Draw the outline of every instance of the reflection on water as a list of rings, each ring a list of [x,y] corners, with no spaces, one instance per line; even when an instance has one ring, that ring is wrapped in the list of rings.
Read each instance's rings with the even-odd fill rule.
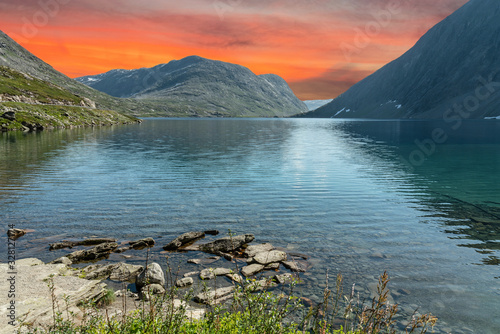
[[[431,312],[440,318],[438,332],[471,333],[499,333],[500,321],[496,316],[500,307],[499,270],[500,146],[498,122],[465,122],[456,130],[443,123],[415,121],[357,121],[297,119],[285,120],[216,120],[150,119],[139,125],[107,128],[59,131],[36,134],[3,134],[0,138],[0,213],[3,224],[11,223],[36,230],[20,239],[18,254],[50,260],[61,254],[47,252],[49,241],[93,235],[127,240],[153,236],[159,244],[153,250],[152,258],[160,258],[161,245],[184,231],[216,229],[238,233],[255,233],[258,242],[270,242],[287,250],[310,255],[310,269],[303,276],[302,292],[315,302],[320,300],[327,270],[331,273],[341,272],[363,297],[369,297],[378,276],[386,269],[391,276],[392,300],[401,304],[404,314],[411,314],[416,306],[423,312]],[[185,254],[173,254],[171,260],[185,263]],[[436,137],[435,129],[443,130]],[[6,252],[2,243],[0,252]]]

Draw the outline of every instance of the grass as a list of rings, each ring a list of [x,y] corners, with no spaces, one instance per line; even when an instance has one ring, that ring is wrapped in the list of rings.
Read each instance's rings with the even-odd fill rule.
[[[326,334],[371,334],[382,333],[393,334],[398,333],[394,320],[398,311],[398,306],[389,304],[387,299],[389,292],[388,286],[389,276],[385,273],[380,276],[376,297],[368,302],[362,302],[356,299],[353,291],[348,295],[343,294],[343,278],[339,273],[333,291],[327,286],[324,290],[323,302],[315,306],[305,307],[301,298],[296,295],[295,288],[300,280],[296,279],[272,292],[270,280],[263,286],[256,285],[254,280],[246,280],[237,285],[231,302],[209,306],[204,317],[198,321],[189,319],[186,305],[193,295],[193,289],[186,293],[180,306],[174,307],[174,300],[180,293],[171,283],[175,280],[170,279],[170,287],[165,294],[151,298],[132,313],[126,310],[126,302],[122,302],[123,310],[122,315],[110,316],[99,309],[110,302],[113,297],[109,289],[99,300],[91,301],[83,305],[84,315],[81,320],[69,311],[66,298],[66,312],[60,311],[59,302],[55,299],[53,280],[49,279],[48,285],[53,297],[53,324],[43,327],[34,327],[24,323],[18,333],[45,333],[60,334],[64,333],[95,334],[139,334],[181,333],[204,334],[214,333],[223,334],[247,333],[252,334],[296,334],[303,333]],[[430,314],[420,315],[413,314],[409,325],[399,333],[425,333],[436,324],[437,319]],[[168,275],[172,275],[169,267]]]

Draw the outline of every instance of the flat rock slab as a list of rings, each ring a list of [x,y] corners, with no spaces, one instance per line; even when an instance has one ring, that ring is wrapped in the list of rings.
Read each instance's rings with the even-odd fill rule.
[[[92,248],[93,249],[75,251],[65,256],[74,263],[97,260],[107,257],[112,251],[118,247],[118,245],[115,241],[111,243],[106,243],[100,244]]]
[[[229,287],[221,288],[214,290],[209,289],[199,294],[194,297],[194,301],[200,303],[210,305],[220,303],[228,299],[233,297],[233,293],[235,289],[234,285]]]
[[[248,246],[244,251],[244,255],[249,258],[253,258],[256,254],[263,252],[271,251],[275,249],[275,248],[272,244],[268,243],[262,243],[264,244],[252,245]]]
[[[252,276],[264,270],[265,266],[257,263],[253,264],[251,264],[242,268],[241,271],[242,275],[246,277]]]
[[[86,239],[78,241],[61,241],[63,242],[49,244],[50,247],[49,250],[54,250],[66,248],[72,248],[78,246],[95,246],[104,243],[112,243],[117,241],[116,239],[112,238],[88,238],[90,239]]]
[[[55,288],[54,292],[62,308],[64,303],[63,298],[64,294],[69,297],[69,310],[75,312],[78,317],[82,315],[80,309],[76,306],[79,302],[101,297],[104,293],[106,285],[98,281],[92,281],[76,277],[71,275],[72,270],[63,264],[45,264],[39,260],[30,258],[17,261],[16,264],[15,287],[16,291],[15,296],[16,313],[17,319],[21,319],[27,314],[26,322],[34,322],[35,325],[40,324],[47,325],[53,323],[51,295],[46,279],[51,275],[55,275],[53,279]],[[0,333],[10,334],[14,332],[15,327],[8,325],[7,311],[10,301],[7,297],[7,292],[3,289],[2,296],[0,298]],[[3,283],[7,281],[9,268],[7,264],[0,264],[0,278]],[[5,288],[6,284],[2,283]]]
[[[287,259],[287,255],[285,252],[276,250],[271,250],[273,251],[261,252],[256,254],[253,258],[254,261],[258,263],[263,265],[267,265],[271,263],[281,262],[286,260]]]
[[[84,268],[83,270],[86,279],[106,279],[108,278],[112,280],[124,282],[130,282],[135,281],[136,277],[144,270],[144,267],[139,265],[132,265],[121,262],[116,264],[102,265],[92,265]]]

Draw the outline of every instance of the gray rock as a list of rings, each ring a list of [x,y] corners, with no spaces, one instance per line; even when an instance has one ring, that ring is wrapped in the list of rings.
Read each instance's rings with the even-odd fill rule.
[[[187,244],[195,241],[204,237],[205,236],[205,232],[187,232],[178,237],[163,247],[164,250],[173,251],[174,251]]]
[[[229,287],[221,288],[215,290],[209,289],[206,291],[204,291],[194,297],[194,301],[200,303],[210,305],[217,304],[222,302],[228,299],[233,297],[233,293],[235,288],[233,285]]]
[[[165,283],[165,279],[163,271],[161,267],[158,263],[151,263],[148,267],[137,276],[136,281],[136,285],[139,290],[146,285],[155,284],[159,284],[163,286]]]
[[[255,264],[251,264],[242,268],[241,271],[242,275],[246,277],[252,276],[264,270],[265,266],[257,263]]]
[[[122,289],[124,290],[121,290],[115,291],[115,296],[117,297],[121,297],[125,296],[137,299],[138,298],[138,294],[132,292],[128,290]]]
[[[144,269],[144,267],[140,265],[134,265],[121,262],[115,265],[114,266],[110,274],[109,279],[124,282],[130,282],[135,281],[135,279]]]
[[[272,263],[285,261],[287,258],[287,256],[285,252],[276,250],[271,250],[273,251],[263,252],[257,253],[253,258],[254,261],[260,264],[265,265]]]
[[[155,295],[159,294],[163,294],[165,293],[165,289],[162,285],[158,284],[151,284],[142,288],[142,291],[147,293]]]
[[[271,263],[266,265],[264,269],[265,270],[278,270],[280,265],[280,263],[276,262],[278,263]]]
[[[275,248],[272,244],[268,243],[262,243],[264,244],[252,245],[248,246],[245,250],[244,255],[249,258],[253,257],[258,253],[274,250]]]
[[[238,283],[242,283],[243,281],[243,279],[241,275],[237,274],[230,273],[225,275],[227,277],[233,281]]]
[[[227,275],[233,272],[231,271],[233,270],[226,268],[217,268],[213,270],[214,275],[217,276],[222,276]]]
[[[213,279],[216,277],[214,273],[213,274],[213,269],[205,269],[200,272],[200,279],[204,280],[208,280]]]
[[[97,260],[108,256],[112,251],[118,247],[118,245],[115,241],[111,243],[106,243],[100,244],[91,249],[85,250],[76,251],[65,256],[69,259],[74,263],[85,261]]]
[[[72,263],[72,261],[66,257],[61,257],[49,263],[50,264],[60,264],[71,265]]]
[[[203,264],[205,265],[213,263],[219,260],[221,258],[219,257],[210,257],[212,258],[200,259],[190,259],[186,262],[190,263],[200,265],[198,264]]]
[[[219,231],[217,230],[208,230],[203,232],[206,234],[211,235],[218,235],[219,233]]]
[[[284,274],[274,276],[274,280],[278,282],[279,284],[283,284],[292,282],[293,278],[293,275],[288,273]]]
[[[175,286],[176,285],[178,287],[185,287],[193,284],[194,282],[193,278],[189,277],[184,277],[184,278],[176,280]]]
[[[256,238],[251,234],[242,235],[222,238],[206,244],[200,245],[199,249],[205,252],[214,254],[227,253],[231,253],[240,248],[244,245],[254,240]]]
[[[132,248],[137,250],[142,249],[148,247],[153,247],[155,244],[155,242],[153,238],[146,238],[135,241],[133,241],[129,242],[129,244]]]
[[[305,269],[301,268],[297,262],[291,261],[284,261],[282,262],[281,262],[285,267],[293,272],[305,272]]]
[[[189,277],[197,275],[201,274],[200,273],[199,271],[192,271],[194,272],[189,272],[184,274],[183,277]]]
[[[12,228],[7,231],[8,238],[12,240],[16,240],[21,237],[25,235],[26,233],[26,231],[22,229]]]

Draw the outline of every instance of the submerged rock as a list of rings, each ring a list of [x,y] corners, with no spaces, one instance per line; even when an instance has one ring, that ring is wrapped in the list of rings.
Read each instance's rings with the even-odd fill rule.
[[[178,237],[163,247],[164,250],[170,251],[174,251],[180,248],[185,245],[195,241],[204,237],[205,237],[205,232],[187,232]]]
[[[305,268],[304,270],[297,262],[289,261],[284,261],[282,262],[281,262],[285,267],[293,272],[305,272]]]

